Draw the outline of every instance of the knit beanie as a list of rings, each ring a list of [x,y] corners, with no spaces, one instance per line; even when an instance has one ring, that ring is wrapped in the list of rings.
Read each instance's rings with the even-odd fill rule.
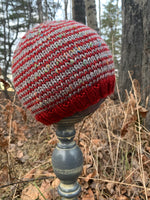
[[[78,112],[85,110],[90,106],[97,103],[102,99],[111,94],[114,90],[115,79],[112,56],[108,47],[104,41],[97,33],[97,32],[87,26],[72,20],[64,20],[60,21],[50,21],[42,23],[26,33],[20,41],[14,53],[12,67],[13,82],[19,98],[24,106],[31,111],[37,120],[46,125],[49,125],[57,122],[66,117],[71,116]]]

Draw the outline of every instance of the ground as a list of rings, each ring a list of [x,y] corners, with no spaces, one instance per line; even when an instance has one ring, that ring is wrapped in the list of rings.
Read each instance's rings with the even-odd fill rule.
[[[79,199],[86,200],[141,200],[150,199],[150,132],[144,126],[144,122],[147,112],[146,108],[140,107],[140,96],[135,89],[132,93],[127,94],[127,100],[123,104],[119,99],[115,100],[108,98],[92,116],[88,117],[76,125],[76,136],[75,140],[82,150],[84,158],[84,164],[82,173],[78,180],[82,188]],[[57,193],[57,188],[59,181],[53,172],[51,161],[51,156],[57,142],[55,134],[55,130],[53,126],[45,126],[35,120],[32,116],[29,111],[24,110],[18,100],[16,95],[12,92],[10,93],[11,101],[4,98],[2,91],[0,94],[0,171],[0,200],[55,200],[60,199]]]

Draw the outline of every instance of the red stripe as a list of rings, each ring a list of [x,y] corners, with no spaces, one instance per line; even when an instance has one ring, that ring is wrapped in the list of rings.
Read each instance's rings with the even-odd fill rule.
[[[19,67],[20,69],[20,65],[24,65],[25,63],[26,62],[32,58],[36,55],[39,55],[37,54],[41,53],[42,50],[44,50],[52,44],[57,41],[59,42],[59,39],[55,39],[54,41],[50,41],[50,43],[41,48],[39,47],[43,45],[43,43],[39,45],[34,48],[33,48],[31,53],[35,51],[35,54],[32,54],[29,58],[28,56],[27,60],[22,61],[23,56],[24,57],[27,57],[30,53],[30,51],[27,52],[13,64],[12,69],[12,73],[15,73],[18,69]],[[74,39],[74,40],[66,42],[65,45],[66,46],[73,43],[74,42],[79,41],[80,43],[78,44],[82,45],[80,44],[84,44],[84,42],[80,42],[80,40],[85,38],[87,37],[83,36],[82,37]],[[91,33],[90,35],[89,33],[89,36],[93,36],[95,35],[96,37],[93,38],[88,40],[88,37],[86,41],[93,41],[93,40],[98,38],[97,35],[95,33]],[[54,50],[58,50],[58,48],[57,48],[53,49],[53,50],[49,52],[49,54],[46,54],[45,57],[49,55],[54,52]],[[67,37],[72,35],[71,33],[69,34],[65,37],[63,38],[67,38]],[[44,44],[47,44],[47,41],[45,41]],[[60,34],[61,33],[57,34],[60,35]],[[18,65],[18,67],[15,66]]]
[[[33,87],[33,83],[34,84],[38,82],[37,79],[34,81],[30,82],[30,84],[27,84],[29,85],[24,87],[19,91],[18,92],[18,93],[23,92],[25,90],[30,87]],[[48,75],[48,78],[46,79],[45,80],[49,82],[49,80],[55,78],[53,77],[58,76],[58,74],[56,72],[52,77],[49,73]],[[66,67],[64,67],[64,71],[65,70],[69,69],[70,66]],[[40,77],[41,80],[44,76],[45,78],[45,74],[44,74]],[[39,83],[41,84],[38,84],[38,87],[42,86],[43,83]],[[82,67],[83,70],[87,68],[88,67]],[[25,96],[28,92],[27,92],[22,96],[21,97]],[[111,64],[114,62],[112,61],[110,62],[108,63]],[[71,75],[67,77],[69,78],[73,75],[71,74]],[[56,84],[54,85],[52,86],[55,87],[56,87],[57,84]],[[103,65],[102,64],[98,67],[102,67]],[[100,59],[97,61],[99,62],[102,60]],[[108,59],[112,57],[110,55]],[[88,65],[89,68],[91,65]],[[106,65],[105,63],[104,67]]]
[[[21,82],[23,82],[26,78],[27,76],[29,76],[34,73],[37,72],[38,69],[40,69],[46,65],[44,64],[50,64],[51,60],[52,61],[59,56],[62,55],[67,52],[73,49],[72,48],[71,46],[69,49],[69,46],[66,50],[66,51],[59,53],[54,57],[48,61],[45,62],[40,65],[40,68],[38,68],[34,70],[28,74],[26,76],[26,77],[22,77],[22,80],[14,85],[17,87]],[[53,53],[53,51],[55,51],[58,49],[56,48],[54,49],[47,54],[42,58],[42,62],[44,59],[45,61],[47,57]],[[108,49],[105,44],[103,42],[102,46],[106,47],[106,48],[100,51],[100,53],[103,52],[108,51]],[[26,73],[27,72],[28,72],[29,69],[27,69],[29,68],[25,69],[22,71],[22,75]],[[14,82],[18,80],[17,79],[21,76],[20,74],[14,78]],[[98,46],[94,46],[89,49],[88,50],[88,52],[96,47]],[[34,63],[28,67],[30,68],[30,69],[36,64]],[[85,51],[82,51],[82,53],[83,55],[86,51],[87,53],[87,50],[83,50]],[[88,42],[94,41],[93,40],[93,39],[89,39]],[[15,70],[15,71],[19,69],[20,67],[19,65]],[[39,59],[36,63],[41,62],[40,61]],[[24,61],[22,65],[24,65],[26,61]],[[41,52],[44,49],[40,49]],[[82,45],[81,41],[80,44],[81,45]],[[56,67],[57,69],[58,65],[57,68],[55,65],[54,68]],[[67,42],[70,43],[70,42],[71,41]],[[11,72],[14,73],[16,72]],[[73,40],[72,42],[74,42]]]
[[[44,35],[42,36],[45,36],[50,33],[54,32],[54,31],[62,28],[66,25],[70,26],[76,24],[76,22],[75,24],[73,20],[71,24],[70,22],[72,21],[68,21],[65,23],[56,25],[54,26],[58,28],[56,28],[50,29],[49,25],[47,28],[47,24],[45,27],[44,25],[44,30],[40,25],[35,28],[38,29],[40,29],[41,27],[40,33]],[[15,57],[19,55],[22,50],[22,48],[27,48],[26,47],[29,45],[25,43],[30,42],[28,41],[32,42],[31,41],[30,39],[26,39],[27,40],[21,43],[19,43],[19,47],[21,47],[21,50],[19,51],[18,52],[15,56],[14,54],[14,58],[17,58]],[[34,44],[34,39],[35,41],[38,37],[39,38],[38,30],[35,32],[32,31],[34,30],[33,28],[33,30],[26,33],[22,38],[23,39],[25,39],[30,33],[37,33],[37,35],[35,35],[33,40],[32,40]],[[80,27],[82,27],[85,25],[81,25],[80,23]],[[25,45],[26,44],[25,47],[24,47],[24,43]],[[50,22],[49,24],[51,24]]]
[[[23,88],[25,89],[21,89],[18,93],[22,92],[30,87],[31,85],[30,91],[32,92],[38,87],[43,86],[41,85],[46,82],[49,81],[50,78],[52,78],[51,76],[49,79],[48,77],[45,81],[44,80],[42,84],[39,84],[38,85],[36,88],[34,88],[33,87],[33,83],[32,81],[30,86],[29,85],[25,87]],[[52,86],[47,89],[46,91],[50,91],[51,89],[56,87],[61,85],[60,84],[61,81],[59,81],[59,82]],[[66,86],[67,86],[75,81],[73,80],[68,83],[67,84],[63,84],[63,85],[61,89],[62,90],[66,88]],[[86,73],[82,73],[81,75],[76,77],[78,81],[79,78],[82,78],[83,75],[89,74],[87,71]],[[27,94],[28,96],[28,90],[26,93],[19,97],[21,98],[26,96]],[[37,97],[38,97],[42,96],[45,92],[44,90],[43,92],[38,95]],[[108,71],[107,71],[103,73],[104,74],[108,72],[114,71],[112,70]],[[29,100],[30,101],[25,102],[25,104],[27,104],[31,101]],[[71,75],[66,78],[70,78],[72,75],[71,73]],[[102,74],[98,74],[100,75],[96,75],[98,76],[102,75]],[[30,99],[32,100],[36,99],[34,98]],[[114,62],[112,61],[111,61],[110,64]],[[74,71],[73,76],[75,73]],[[92,72],[91,70],[90,72]]]
[[[41,100],[42,95],[46,93],[46,91],[50,91],[51,89],[56,87],[61,85],[60,84],[61,81],[59,81],[59,82],[52,86],[47,89],[34,97],[28,101],[24,102],[24,105],[28,104],[30,101],[35,100],[35,99],[40,97]],[[65,84],[62,85],[64,86],[60,87],[62,88],[57,90],[58,92],[58,93],[65,89],[66,87],[67,86],[73,83],[76,80],[71,80],[69,83]],[[90,73],[91,72],[93,71],[91,71],[89,72],[83,73],[76,77],[77,81],[80,77],[82,80],[82,77]],[[93,78],[95,79],[102,75],[107,73],[110,72],[114,71],[114,69],[107,71],[101,74],[99,74]],[[82,84],[80,84],[80,85],[75,88],[75,89],[71,91],[71,93],[81,87]],[[25,93],[25,94],[20,97],[21,98],[26,96],[27,94],[28,96],[28,92]],[[33,92],[35,88],[31,87],[30,90],[32,92]],[[46,99],[42,98],[45,100],[50,96],[48,94],[45,98]],[[29,105],[28,108],[33,106],[34,105],[36,104],[34,102],[33,105]],[[43,82],[44,83],[50,80],[49,79],[49,78]],[[114,62],[112,61],[108,64],[112,64]],[[72,75],[71,73],[71,75],[66,78],[70,78]],[[41,84],[37,85],[39,86],[43,85]],[[56,102],[59,100],[57,99],[55,102]],[[88,83],[88,81],[84,82],[87,83]],[[26,88],[27,89],[29,86],[26,87]],[[24,90],[25,89],[21,90],[24,91]],[[73,75],[75,74],[74,72]],[[64,81],[63,83],[65,83]],[[86,67],[85,68],[86,70]]]
[[[89,90],[93,89],[95,85],[100,85],[98,86],[97,87],[98,92],[99,90],[99,95],[98,95],[94,97],[95,99],[104,98],[109,94],[113,92],[112,89],[114,86],[111,82],[115,80],[115,76],[113,74],[110,78],[109,76],[109,81],[106,79],[105,78],[100,80],[97,84],[97,82],[92,85],[92,87],[90,86],[87,87],[82,90],[82,95],[85,96],[84,92],[87,91],[88,95],[87,97],[86,95],[86,98],[91,97],[91,95],[89,91]],[[49,104],[44,106],[32,112],[33,113],[35,114],[37,112],[41,111],[46,108],[48,112],[49,109],[51,109],[51,111],[52,113],[54,108],[55,109],[57,107],[56,103],[59,101],[57,100],[56,100],[52,103],[54,104],[53,108],[50,108],[47,106],[51,105]],[[71,99],[77,96],[78,95],[80,95],[80,97],[76,98],[76,102],[75,105],[79,103],[77,102],[81,102],[82,104],[81,100],[81,96],[80,92],[75,94],[70,97],[70,99]],[[66,102],[67,104],[69,99],[68,99],[62,103],[58,103],[62,105],[62,106],[65,105]],[[29,107],[30,106],[26,107],[29,108],[36,104],[35,102],[33,105]],[[74,90],[73,90],[68,94],[72,94]],[[79,88],[81,87],[79,85],[79,87],[75,89],[75,91]],[[58,100],[65,99],[63,97]],[[88,100],[87,100],[84,106],[87,104]],[[80,108],[83,110],[84,108],[85,107]],[[72,110],[74,110],[73,107]],[[37,115],[41,115],[39,114],[37,114]],[[105,86],[104,88],[102,87]],[[101,88],[102,90],[99,89]],[[72,106],[74,105],[73,103]],[[111,84],[111,88],[110,86]],[[101,98],[100,96],[101,94]],[[63,117],[65,117],[64,115]],[[76,111],[77,113],[77,110]]]
[[[62,118],[71,116],[77,112],[79,112],[89,107],[89,106],[99,102],[100,99],[104,98],[108,95],[112,93],[114,89],[115,79],[115,77],[111,77],[109,82],[110,83],[106,85],[105,80],[103,86],[100,84],[93,85],[91,88],[85,88],[83,92],[84,95],[77,94],[72,97],[73,98],[68,99],[64,102],[57,105],[52,109],[48,109],[45,111],[41,111],[39,114],[35,115],[36,120],[40,121],[41,122],[46,125],[49,125],[57,122],[62,119]],[[106,88],[107,86],[111,89],[107,91],[105,90]],[[106,87],[102,87],[105,86],[106,86]],[[100,92],[101,89],[101,94]],[[88,102],[87,100],[88,98]]]
[[[29,42],[31,46],[33,43],[34,45],[35,41],[38,41],[40,36],[38,35],[33,38],[35,39],[31,41],[30,39],[26,39],[26,41],[22,43],[26,45],[22,47],[21,47],[21,43],[20,45],[21,49],[20,50],[15,56],[14,54],[14,60],[21,52],[22,51],[27,48],[29,44],[26,42]],[[53,43],[55,37],[60,35],[61,34],[65,33],[65,37],[63,35],[63,38],[66,38],[71,35],[72,35],[72,33],[68,33],[71,29],[72,31],[72,27],[70,27],[70,29],[64,31],[60,33],[60,32],[51,36],[53,40],[53,41],[50,41],[49,40],[50,44],[54,44]],[[83,25],[78,26],[75,30],[77,30],[73,32],[75,33],[73,34],[79,33],[79,31],[81,32],[81,30],[79,30],[78,32],[78,29],[82,28],[82,32],[83,31],[89,30],[89,28],[85,26],[83,28]],[[51,30],[47,29],[50,31],[46,33],[45,34],[45,30],[43,33],[41,32],[43,35],[42,37],[44,37],[58,29],[59,28]],[[46,39],[43,43],[42,41],[42,44],[37,45],[32,51],[38,48],[44,44],[48,42],[47,41]],[[58,37],[56,40],[55,38],[55,41],[59,41]],[[62,25],[61,29],[63,27]],[[69,24],[72,25],[74,24]],[[19,59],[20,60],[23,58]],[[16,64],[15,62],[14,65]],[[22,57],[24,57],[23,55]],[[96,33],[95,34],[96,36]]]
[[[28,82],[28,87],[29,87],[40,79],[44,79],[42,78],[45,77],[45,74],[42,75],[36,79],[36,80],[29,83]],[[16,87],[26,79],[26,77],[23,78],[17,83],[16,84],[14,80],[14,83],[15,87]],[[106,58],[104,57],[103,59],[101,58],[97,61],[94,62],[98,62],[109,59],[110,58],[112,58],[111,54],[110,56]],[[64,71],[68,69],[72,66],[72,64],[68,64],[68,66],[66,67],[64,67],[63,71]],[[58,73],[53,74],[53,76],[50,76],[50,73],[47,73],[50,77],[51,78],[53,79],[54,77],[58,76]],[[36,70],[32,70],[34,71],[30,72],[31,73],[27,75],[30,76],[34,73],[37,71]],[[104,50],[103,48],[103,52],[108,51],[108,48],[105,48]],[[42,69],[43,65],[44,67],[46,63],[43,63],[41,66]],[[97,53],[101,53],[102,51],[102,50],[98,50],[100,51],[97,51]],[[80,61],[80,60],[78,61],[77,59],[76,63],[77,65]],[[83,69],[82,70],[87,68],[86,66],[81,68]],[[89,54],[88,58],[89,57],[93,55],[94,54]],[[85,49],[83,52],[83,56],[86,51]],[[22,90],[25,90],[26,87],[23,87]],[[92,49],[96,48],[94,47],[90,48]],[[70,50],[68,47],[67,51]],[[55,69],[56,65],[55,67],[54,65],[54,71]],[[90,65],[91,66],[93,63],[90,64]],[[58,72],[61,73],[62,71]],[[38,85],[40,86],[43,84]],[[99,66],[102,67],[102,65]],[[20,76],[16,77],[19,78],[19,77]],[[54,84],[53,88],[55,86]],[[66,62],[65,60],[64,62]],[[26,71],[28,71],[27,69]]]

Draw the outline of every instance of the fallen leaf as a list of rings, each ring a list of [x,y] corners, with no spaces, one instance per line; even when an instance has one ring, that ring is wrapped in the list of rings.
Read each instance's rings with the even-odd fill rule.
[[[44,176],[49,177],[56,178],[56,177],[55,173],[51,173],[47,171],[44,171],[43,174]]]
[[[60,183],[60,181],[57,177],[52,183],[52,187],[55,188],[57,188]]]
[[[131,93],[130,92],[129,105],[131,105],[133,108],[136,107],[136,101],[134,95]]]
[[[7,184],[8,180],[8,167],[6,166],[4,167],[0,170],[0,185],[2,185]]]
[[[27,119],[27,116],[25,110],[23,108],[16,105],[15,105],[17,109],[21,114],[24,121],[28,120]]]
[[[36,169],[34,168],[30,170],[23,178],[24,179],[29,179],[33,178],[36,171]]]
[[[14,128],[14,134],[16,134],[17,136],[18,130],[18,126],[16,120],[13,120],[12,125],[13,130]]]
[[[139,112],[143,118],[146,118],[146,116],[148,112],[148,110],[141,106],[138,107]]]
[[[55,137],[51,139],[48,141],[48,144],[52,145],[56,145],[57,143],[57,138]]]
[[[17,153],[17,158],[20,159],[23,157],[23,151],[19,150]]]
[[[80,145],[84,147],[86,146],[84,142],[85,141],[80,141]]]
[[[128,124],[125,124],[121,129],[121,137],[123,137],[127,134],[125,133],[128,133]]]
[[[50,182],[48,180],[44,180],[41,185],[40,190],[41,192],[47,200],[51,200],[52,198],[50,191],[51,189]],[[40,200],[44,200],[44,199],[40,194],[39,199]]]
[[[122,195],[118,197],[117,200],[129,200],[129,198],[123,195]]]
[[[34,172],[34,177],[35,179],[39,178],[43,176],[43,170],[39,169],[36,169],[35,174]]]
[[[112,183],[107,183],[106,187],[107,187],[108,190],[112,195],[114,191],[114,185],[116,184]]]
[[[126,170],[125,178],[125,182],[129,184],[133,183],[132,182],[132,178],[134,173],[133,173],[132,169],[127,171]]]
[[[25,144],[21,141],[18,141],[17,144],[18,147],[21,147]]]
[[[100,200],[107,200],[102,196],[100,194],[99,199]]]
[[[139,177],[138,175],[138,178],[136,180],[142,184],[143,184],[143,179],[145,183],[147,186],[149,179],[147,171],[142,171],[145,173],[142,175],[141,173]],[[144,175],[144,177],[142,176]]]
[[[140,200],[140,197],[138,196],[136,196],[134,200]]]
[[[9,147],[9,152],[16,152],[16,145],[14,144],[10,144]]]
[[[87,169],[88,169],[93,165],[89,164],[87,164],[83,166],[83,176],[87,176]]]
[[[91,189],[89,187],[88,192],[88,194],[84,195],[82,199],[83,200],[95,200],[94,195]]]
[[[86,176],[87,174],[87,168],[85,164],[83,167],[83,176]]]
[[[89,175],[85,177],[85,181],[87,182],[92,178],[95,176],[96,176],[97,172],[96,174],[96,170],[95,169],[92,173],[88,174]]]
[[[0,106],[2,109],[0,110],[4,110],[5,108],[6,107],[0,104]]]
[[[1,135],[0,136],[0,148],[1,146],[2,150],[6,150],[8,148],[9,138],[10,137],[5,137]]]
[[[9,110],[13,112],[14,110],[12,104],[13,103],[9,100],[5,107],[5,110],[9,111],[7,110]]]
[[[21,196],[21,200],[36,200],[39,196],[39,192],[36,187],[31,184],[23,190]]]
[[[16,134],[18,141],[27,141],[27,138],[26,138],[24,133],[20,128],[17,134]]]
[[[128,129],[137,119],[137,115],[133,115],[133,116],[129,118],[127,122],[124,123],[121,129],[121,137],[124,137],[128,131]]]
[[[146,149],[150,154],[150,146],[147,146]]]
[[[96,145],[99,145],[101,141],[100,139],[92,139],[92,143]]]

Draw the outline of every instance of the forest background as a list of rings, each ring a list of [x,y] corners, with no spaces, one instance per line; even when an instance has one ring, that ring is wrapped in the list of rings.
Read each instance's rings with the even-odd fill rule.
[[[107,99],[97,112],[89,118],[78,124],[76,128],[77,132],[76,140],[82,150],[84,157],[84,169],[82,175],[79,179],[82,186],[82,192],[79,198],[84,200],[91,199],[116,199],[120,200],[135,199],[150,199],[150,169],[149,165],[150,159],[150,116],[149,112],[150,102],[150,81],[149,77],[150,73],[150,1],[146,0],[109,0],[105,1],[97,0],[66,0],[62,1],[58,0],[16,0],[12,1],[2,0],[0,2],[0,97],[0,159],[0,199],[20,199],[25,200],[48,199],[59,199],[56,190],[59,181],[53,173],[50,157],[57,141],[53,127],[45,127],[34,120],[28,111],[24,110],[16,97],[12,82],[11,71],[11,65],[13,53],[16,46],[23,34],[37,24],[47,20],[73,19],[86,24],[97,31],[107,43],[112,52],[116,71],[116,87],[114,95]]]

